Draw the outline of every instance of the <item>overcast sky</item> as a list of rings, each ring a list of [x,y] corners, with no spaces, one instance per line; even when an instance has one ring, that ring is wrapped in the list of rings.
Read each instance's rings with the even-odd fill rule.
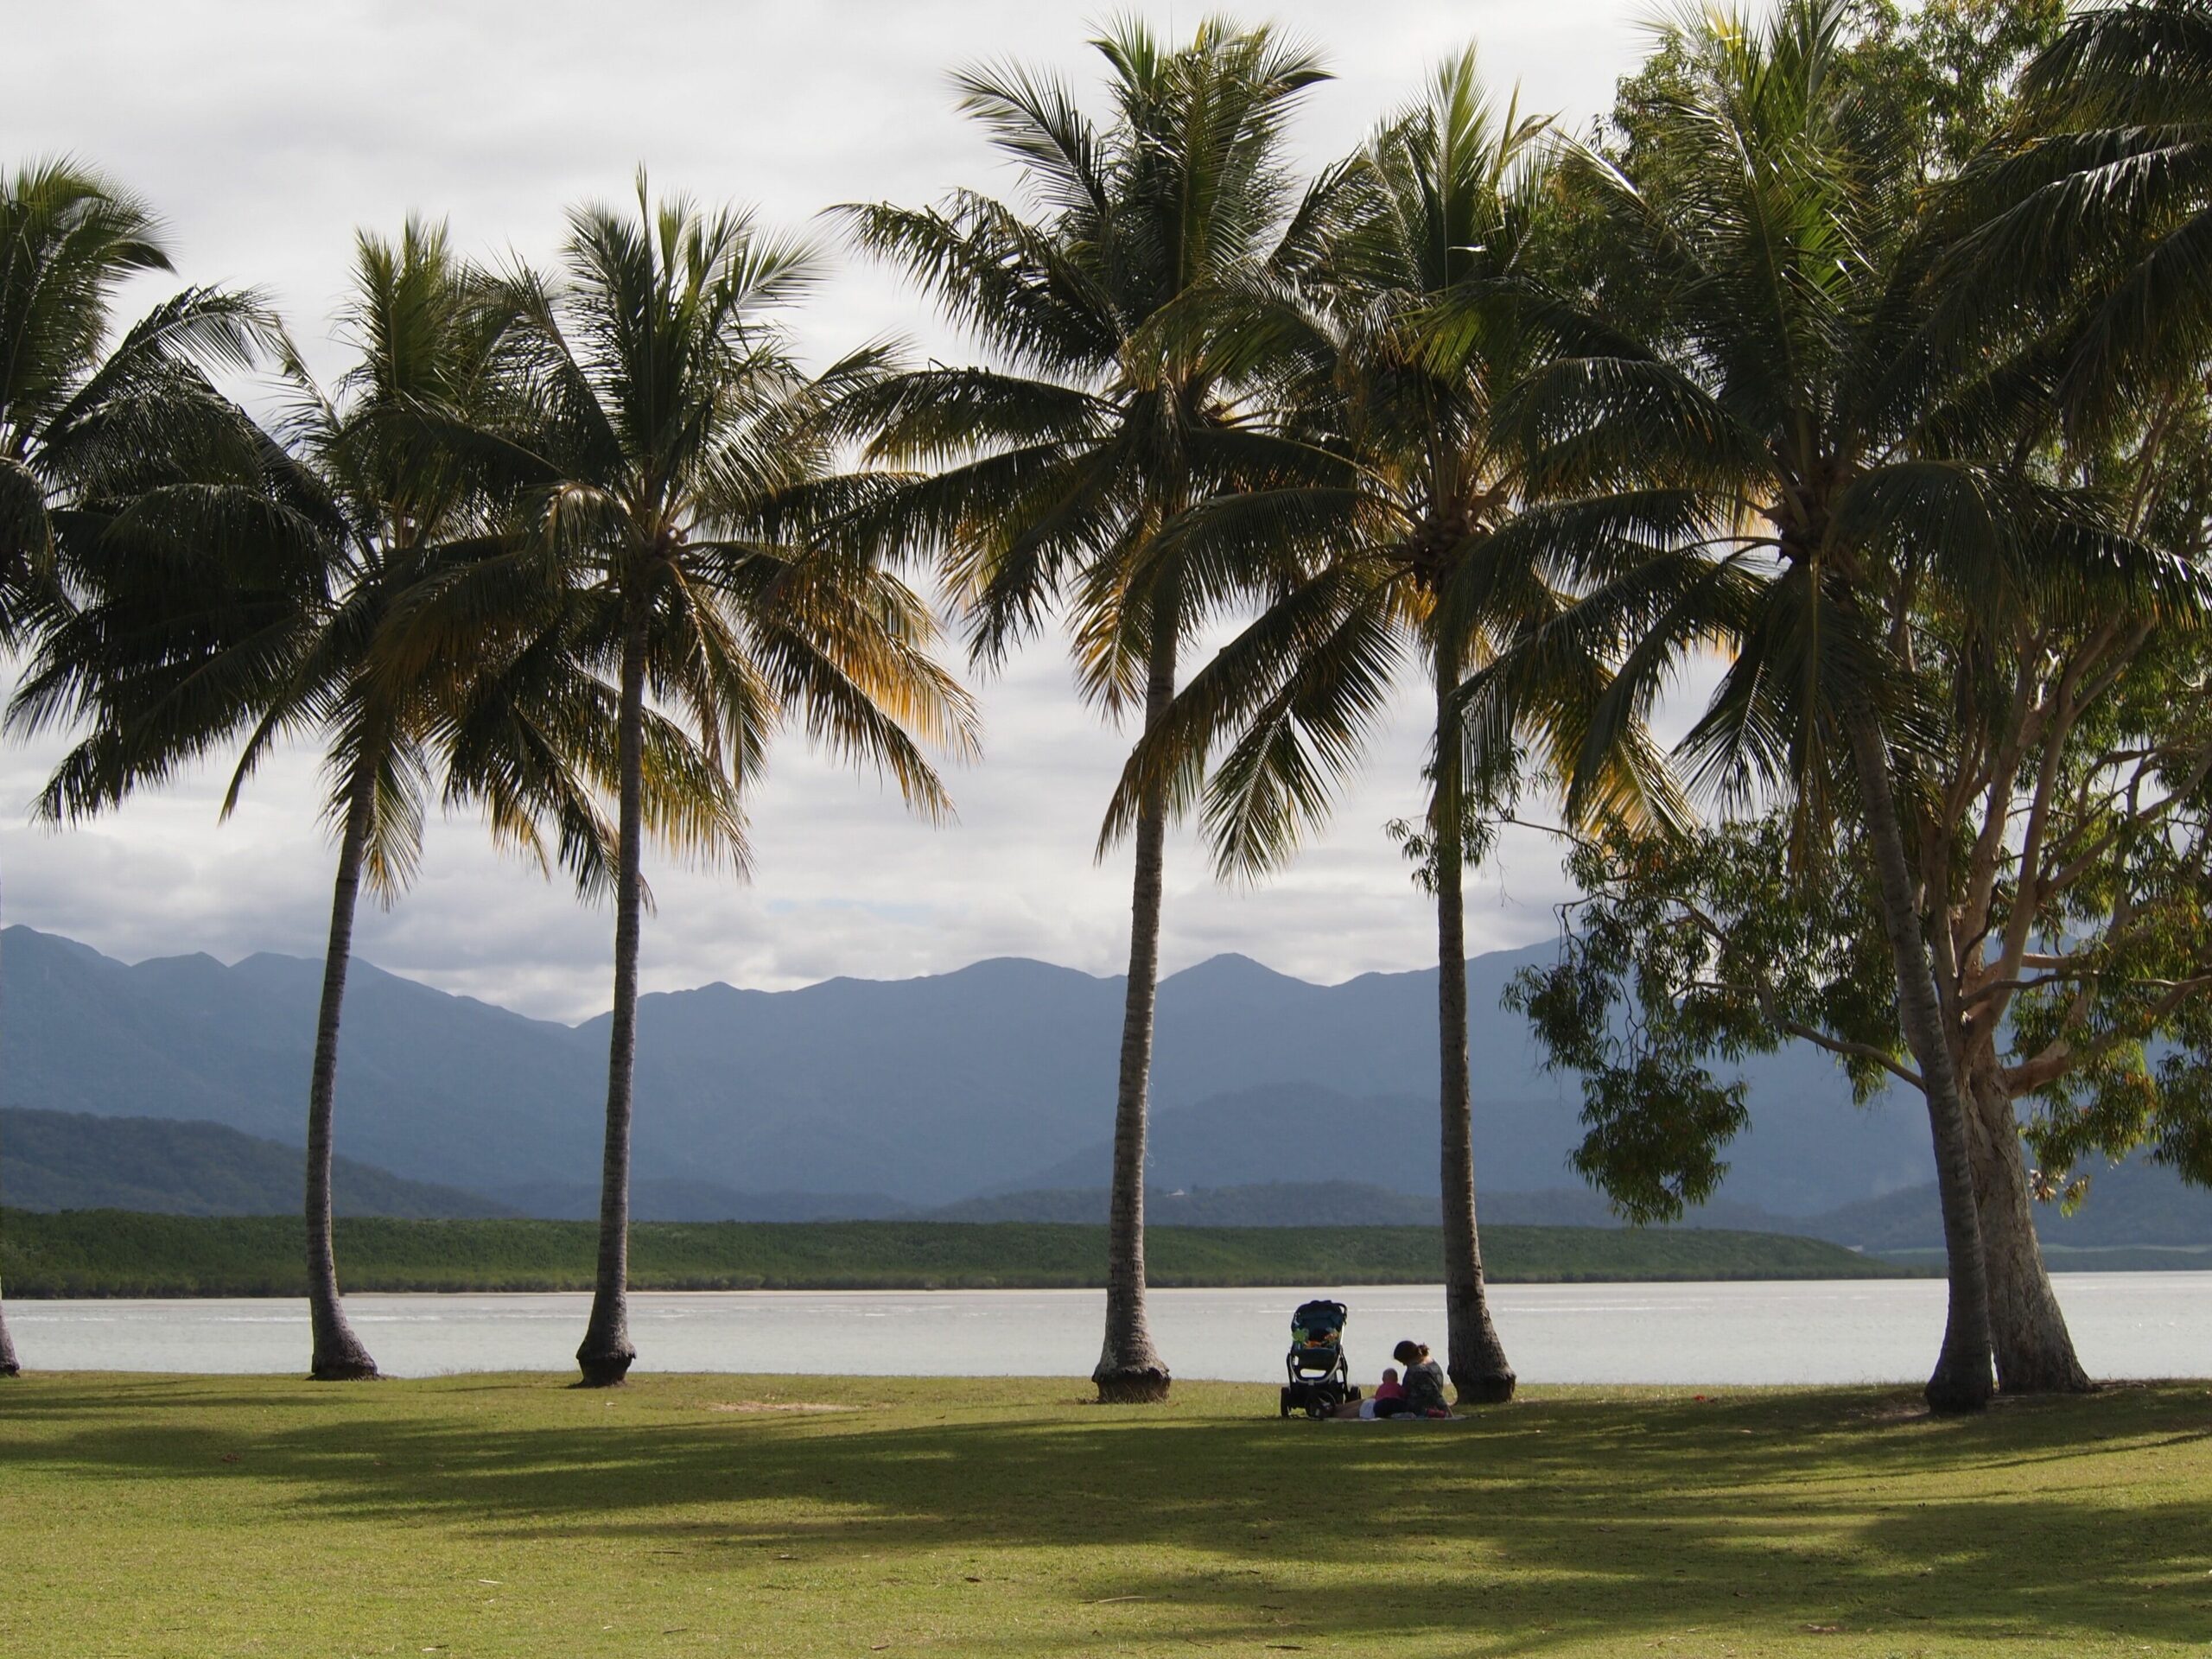
[[[1120,9],[1045,0],[735,0],[687,4],[433,0],[77,0],[12,14],[0,75],[0,166],[66,152],[146,195],[163,216],[183,279],[263,286],[326,373],[339,366],[325,340],[358,226],[392,231],[410,210],[446,218],[464,250],[550,257],[568,203],[624,195],[640,162],[660,188],[755,205],[768,223],[803,227],[828,203],[874,198],[922,204],[961,184],[1005,193],[1012,178],[952,110],[946,72],[974,59],[1013,56],[1095,84],[1090,24]],[[643,949],[649,990],[711,982],[777,989],[841,975],[885,979],[945,970],[988,956],[1027,955],[1105,975],[1126,965],[1127,860],[1093,864],[1092,837],[1128,743],[1077,702],[1059,642],[1046,639],[982,688],[986,760],[950,777],[960,820],[935,830],[912,821],[875,781],[830,769],[791,737],[754,803],[754,881],[649,866],[658,901]],[[300,755],[267,771],[230,824],[215,823],[221,779],[207,776],[63,836],[30,826],[23,810],[54,757],[52,747],[0,757],[0,849],[8,920],[67,934],[127,960],[201,950],[228,961],[259,950],[321,953],[334,849],[315,817],[315,760]],[[1172,847],[1162,955],[1169,971],[1230,950],[1319,982],[1433,961],[1433,923],[1381,826],[1419,808],[1421,723],[1408,704],[1343,799],[1333,831],[1265,887],[1220,888],[1188,838]],[[1339,79],[1313,95],[1295,138],[1313,162],[1348,150],[1382,113],[1407,99],[1435,58],[1474,39],[1493,83],[1522,82],[1524,105],[1585,125],[1642,49],[1643,0],[1277,1],[1231,14],[1274,21],[1322,48]],[[578,1020],[607,1006],[611,918],[487,849],[475,823],[435,825],[421,881],[395,910],[363,912],[356,950],[384,968],[538,1015]],[[817,361],[886,333],[953,347],[887,273],[847,261],[798,321]],[[1533,840],[1513,843],[1470,892],[1470,949],[1517,945],[1548,934],[1561,882],[1554,850]],[[1126,9],[1187,33],[1204,9],[1154,3]]]

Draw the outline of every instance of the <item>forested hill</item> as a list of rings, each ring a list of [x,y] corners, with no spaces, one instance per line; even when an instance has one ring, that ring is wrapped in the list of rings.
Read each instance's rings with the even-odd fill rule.
[[[196,1216],[295,1215],[299,1206],[300,1150],[204,1122],[0,1109],[0,1202],[29,1212],[100,1209]],[[880,1194],[739,1193],[709,1183],[670,1179],[639,1184],[632,1196],[638,1220],[678,1222],[802,1222],[890,1219],[964,1223],[1103,1224],[1109,1198],[1104,1186],[1027,1190],[974,1198],[924,1212]],[[2037,1219],[2056,1266],[2096,1267],[2114,1249],[2152,1249],[2132,1266],[2212,1266],[2212,1196],[2140,1162],[2093,1173],[2094,1203],[2071,1217],[2046,1205]],[[1154,1226],[1274,1229],[1433,1227],[1439,1202],[1377,1185],[1343,1180],[1150,1186],[1147,1215]],[[1934,1187],[1923,1185],[1808,1217],[1789,1217],[1724,1200],[1692,1213],[1687,1228],[1802,1236],[1871,1252],[1934,1250],[1942,1241]],[[350,1159],[336,1160],[336,1205],[340,1215],[403,1217],[486,1217],[512,1215],[585,1220],[596,1214],[596,1192],[585,1182],[509,1189],[505,1204],[446,1185],[408,1180]],[[1480,1206],[1487,1227],[1612,1228],[1619,1224],[1601,1196],[1584,1187],[1526,1192],[1486,1188]],[[1168,1147],[1167,1168],[1187,1162],[1191,1150]]]
[[[13,1208],[41,1211],[102,1209],[191,1215],[295,1215],[302,1205],[302,1158],[296,1149],[209,1122],[0,1109],[0,1196]],[[334,1167],[334,1205],[339,1214],[404,1217],[484,1217],[515,1214],[512,1207],[448,1185],[404,1179],[352,1159],[338,1158]]]
[[[1094,1287],[1103,1284],[1107,1254],[1104,1226],[861,1221],[799,1225],[638,1224],[632,1240],[631,1283],[638,1290]],[[305,1285],[296,1219],[278,1217],[180,1217],[93,1211],[45,1216],[11,1211],[0,1219],[0,1274],[11,1296],[300,1295]],[[1722,1231],[1664,1232],[1504,1227],[1487,1242],[1491,1275],[1497,1282],[1867,1277],[1916,1272],[1810,1239]],[[413,1221],[351,1217],[338,1224],[337,1244],[352,1291],[575,1291],[592,1286],[596,1248],[591,1223],[547,1221]],[[1298,1229],[1163,1228],[1148,1254],[1149,1280],[1158,1287],[1428,1283],[1441,1247],[1435,1228]]]
[[[684,1183],[704,1213],[742,1214],[746,1195],[860,1194],[922,1210],[989,1192],[1097,1185],[1112,1095],[1121,982],[1031,961],[1004,959],[900,982],[843,979],[774,995],[716,985],[643,1000],[635,1141],[639,1182]],[[1162,1185],[1353,1179],[1417,1195],[1434,1192],[1434,974],[1372,975],[1322,988],[1223,956],[1162,982],[1154,1093]],[[299,1141],[320,965],[263,954],[229,966],[200,955],[124,964],[66,939],[13,927],[0,950],[0,1106],[212,1122],[291,1145]],[[566,1207],[598,1171],[605,1021],[573,1029],[444,994],[357,962],[349,983],[337,1124],[340,1153],[410,1179],[449,1184],[529,1208]],[[1926,1128],[1915,1103],[1854,1109],[1840,1076],[1822,1056],[1793,1052],[1752,1067],[1752,1132],[1735,1147],[1725,1199],[1784,1214],[1808,1214],[1911,1185],[1929,1175]],[[1496,1006],[1503,982],[1546,947],[1476,957],[1470,968],[1478,1166],[1492,1191],[1560,1187],[1577,1128],[1573,1082],[1540,1074],[1522,1021]]]

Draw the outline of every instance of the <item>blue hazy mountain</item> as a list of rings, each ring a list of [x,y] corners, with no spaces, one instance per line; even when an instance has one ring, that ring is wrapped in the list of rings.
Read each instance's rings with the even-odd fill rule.
[[[934,1207],[977,1195],[1103,1183],[1122,982],[1032,961],[999,958],[944,975],[889,982],[843,979],[778,994],[717,985],[642,999],[634,1146],[638,1182],[710,1207],[726,1194],[766,1195],[779,1204]],[[1166,1188],[1345,1180],[1419,1196],[1435,1192],[1434,972],[1377,974],[1319,987],[1225,955],[1171,976],[1161,984],[1154,1084],[1154,1180]],[[69,940],[14,927],[0,947],[0,1106],[207,1122],[293,1146],[300,1140],[321,964],[264,954],[228,966],[201,954],[126,965]],[[606,1020],[571,1028],[441,992],[356,962],[349,985],[337,1119],[340,1151],[405,1179],[447,1184],[511,1205],[572,1209],[598,1171]],[[1798,1050],[1751,1065],[1752,1128],[1735,1147],[1724,1198],[1789,1216],[1881,1198],[1930,1178],[1926,1126],[1916,1103],[1898,1099],[1861,1110],[1826,1057]],[[1547,957],[1550,946],[1476,957],[1469,965],[1478,1173],[1489,1191],[1573,1186],[1565,1159],[1578,1134],[1574,1080],[1542,1074],[1522,1020],[1497,1007],[1497,993],[1516,968]]]

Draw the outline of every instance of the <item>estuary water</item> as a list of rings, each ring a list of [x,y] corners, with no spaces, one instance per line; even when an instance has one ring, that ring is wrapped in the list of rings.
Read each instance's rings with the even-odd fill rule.
[[[1934,1279],[1662,1284],[1510,1285],[1493,1287],[1494,1319],[1522,1379],[1548,1383],[1815,1384],[1920,1380],[1935,1358],[1942,1330],[1945,1286]],[[641,1370],[923,1375],[1087,1376],[1096,1361],[1104,1301],[1099,1291],[648,1293],[632,1297],[631,1323]],[[308,1347],[305,1303],[284,1300],[10,1300],[5,1313],[26,1369],[262,1373],[303,1372]],[[1173,1372],[1190,1379],[1279,1380],[1291,1311],[1306,1294],[1335,1297],[1351,1308],[1346,1342],[1357,1380],[1370,1383],[1401,1337],[1443,1344],[1443,1295],[1438,1285],[1334,1288],[1154,1290],[1149,1300],[1154,1337]],[[348,1298],[349,1315],[385,1371],[413,1376],[478,1370],[567,1370],[589,1302],[584,1294],[370,1294]],[[2108,1378],[2212,1376],[2212,1272],[2063,1273],[2055,1280],[2082,1360],[2091,1374]]]

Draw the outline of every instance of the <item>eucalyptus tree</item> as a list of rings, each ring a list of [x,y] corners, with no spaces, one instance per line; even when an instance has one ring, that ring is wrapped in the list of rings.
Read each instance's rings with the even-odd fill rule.
[[[779,314],[810,287],[819,266],[804,245],[763,233],[742,213],[703,211],[681,198],[652,202],[640,175],[635,219],[594,205],[572,211],[561,277],[518,270],[505,283],[512,317],[500,357],[517,404],[478,447],[518,488],[519,550],[446,588],[410,620],[402,659],[419,661],[467,647],[481,614],[535,588],[564,649],[612,689],[615,725],[614,980],[596,1291],[577,1362],[588,1386],[619,1383],[635,1357],[626,1323],[628,1192],[645,833],[707,857],[744,859],[743,807],[779,726],[797,715],[811,739],[841,758],[874,766],[932,820],[950,807],[925,745],[970,752],[975,733],[969,699],[930,655],[935,624],[925,602],[878,563],[830,532],[861,485],[836,478],[823,409],[874,370],[865,353],[810,379],[796,361]],[[646,799],[680,766],[693,782],[653,821]]]
[[[1783,806],[1660,849],[1604,837],[1578,847],[1569,863],[1586,897],[1568,906],[1567,946],[1557,969],[1524,976],[1519,992],[1554,1061],[1585,1071],[1584,1169],[1639,1219],[1673,1216],[1726,1170],[1713,1154],[1742,1123],[1740,1091],[1713,1080],[1706,1060],[1789,1041],[1808,1041],[1836,1052],[1862,1095],[1898,1080],[1916,1090],[1921,1079],[1901,1054],[1895,1009],[1876,994],[1890,970],[1862,947],[1882,933],[1872,884],[1853,880],[1796,880],[1773,861],[1791,823],[1820,849],[1815,865],[1862,866],[1866,843],[1852,823],[1815,824]],[[1990,1285],[1992,1335],[1999,1386],[2012,1392],[2087,1388],[2041,1255],[2015,1105],[2024,1090],[2055,1112],[2050,1059],[2036,1067],[2042,1086],[2005,1055],[2022,950],[2037,931],[2059,925],[2064,893],[2110,876],[2110,859],[2078,859],[2102,812],[2069,812],[2051,791],[2075,789],[2074,757],[2151,631],[2140,619],[2106,617],[2090,625],[1975,594],[1957,608],[1936,589],[1909,606],[1909,658],[1926,695],[1922,741],[1900,798],[1961,1102]],[[2047,1],[2008,7],[1940,0],[1910,15],[1870,7],[1829,73],[1862,130],[1881,130],[1889,168],[1950,214],[1975,196],[1992,141],[2017,125],[2016,72],[2059,31],[2064,8]],[[1646,190],[1658,161],[1647,140],[1681,89],[1688,55],[1677,39],[1623,88],[1616,129]],[[2043,380],[2064,352],[2067,308],[2053,306],[1991,346],[2031,351],[2010,371],[2030,377],[2024,409],[2053,412]],[[2017,465],[2041,476],[2081,459],[2025,423],[2012,436]],[[1948,315],[1920,326],[1937,334],[1976,315],[1986,283],[1949,283]],[[2173,550],[2185,541],[2152,524],[2142,490],[2125,487],[2126,528]],[[1923,226],[1923,240],[1949,242],[1944,268],[1957,268],[1971,243]],[[2161,448],[2154,429],[2120,469],[2130,470]],[[2012,830],[2032,823],[2055,830],[2019,844]],[[1625,1028],[1609,1023],[1624,1002],[1643,1013]]]
[[[2079,1391],[2091,1385],[2075,1353],[2036,1236],[2033,1199],[2079,1191],[2069,1173],[2088,1152],[2122,1155],[2147,1141],[2157,1157],[2204,1177],[2202,1069],[2177,1056],[2154,1064],[2146,1042],[2200,1053],[2209,956],[2203,923],[2212,869],[2202,824],[2212,743],[2195,690],[2206,671],[2208,637],[2200,605],[2104,607],[2084,617],[2067,607],[1993,607],[1976,601],[1961,607],[1924,602],[1913,618],[1914,648],[1941,716],[1929,752],[1915,760],[1913,855],[1961,1084],[1991,1283],[1993,1339],[1999,1386],[2009,1392]],[[2122,533],[2184,571],[2202,572],[2208,542],[2206,404],[2202,386],[2158,402],[2121,437],[2090,448],[2081,435],[2053,451],[2053,464],[2106,493]],[[2023,1129],[2040,1166],[2031,1173],[2022,1154]]]
[[[1092,43],[1105,59],[1111,119],[1096,123],[1058,79],[1018,67],[973,67],[957,77],[962,107],[1020,168],[1025,199],[1012,204],[966,190],[930,210],[875,204],[844,210],[860,246],[903,269],[988,355],[986,366],[910,370],[868,390],[844,413],[875,460],[908,469],[908,482],[857,518],[880,542],[932,547],[967,620],[972,659],[994,665],[1065,606],[1083,696],[1113,720],[1134,715],[1147,733],[1165,717],[1193,632],[1254,584],[1249,569],[1172,553],[1162,531],[1196,501],[1264,481],[1302,460],[1254,419],[1248,396],[1262,382],[1268,340],[1238,297],[1255,278],[1289,278],[1312,263],[1332,218],[1341,180],[1330,174],[1300,194],[1286,168],[1283,127],[1305,91],[1325,77],[1316,58],[1272,33],[1211,19],[1172,50],[1141,23],[1124,22]],[[1105,1332],[1094,1377],[1102,1401],[1164,1399],[1171,1379],[1146,1322],[1143,1176],[1169,798],[1149,786],[1100,842],[1127,826],[1135,840],[1130,950],[1116,1092]]]
[[[1843,73],[1853,13],[1837,0],[1794,0],[1765,25],[1718,16],[1671,31],[1681,72],[1661,92],[1624,165],[1585,150],[1573,168],[1646,311],[1642,337],[1546,368],[1525,404],[1530,430],[1550,442],[1549,477],[1576,497],[1545,508],[1531,529],[1592,579],[1570,626],[1625,639],[1628,667],[1592,715],[1593,750],[1646,689],[1703,639],[1725,638],[1731,660],[1682,748],[1697,782],[1737,801],[1784,791],[1809,826],[1851,810],[1873,868],[1904,1039],[1925,1086],[1950,1272],[1947,1334],[1926,1393],[1938,1410],[1978,1409],[1993,1390],[1986,1272],[1960,1087],[1906,839],[1916,758],[1936,736],[1910,631],[1916,603],[2076,619],[2186,598],[2187,582],[2118,533],[2099,495],[2041,480],[2014,460],[2047,431],[2050,411],[2028,358],[1986,353],[1947,327],[1933,273],[1946,249],[1907,135]],[[1556,639],[1535,645],[1494,680],[1531,671]]]
[[[2180,1137],[2187,1079],[2153,1088],[2139,1045],[2155,1031],[2174,1036],[2190,1025],[2190,931],[2172,928],[2172,885],[2193,865],[2187,803],[2194,737],[2171,716],[2146,728],[2136,681],[2167,681],[2192,654],[2195,621],[2105,605],[2086,618],[2072,602],[1930,588],[1900,606],[1906,657],[1923,694],[1921,738],[1902,767],[1900,802],[1961,1098],[1990,1287],[1992,1336],[1999,1386],[2012,1392],[2088,1387],[2041,1257],[2033,1211],[2087,1145],[2122,1152],[2160,1120],[2159,1153],[2194,1166]],[[2016,193],[2045,115],[2015,93],[2015,72],[2061,34],[2063,8],[1941,0],[1910,16],[1872,9],[1832,72],[1862,125],[1888,131],[1889,168],[1936,211],[1918,230],[1942,302],[1916,324],[1922,335],[2002,365],[2010,424],[1986,448],[2024,481],[2084,479],[2105,493],[2121,530],[2184,564],[2202,560],[2196,441],[2202,391],[2177,357],[2158,388],[2139,385],[2127,417],[2099,423],[2076,389],[2069,432],[2057,429],[2061,399],[2108,322],[2112,261],[2052,247],[1999,246],[2019,221],[1987,226],[1997,180]],[[1529,1002],[1556,1056],[1580,1051],[1593,1126],[1586,1147],[1632,1212],[1666,1214],[1718,1173],[1708,1156],[1732,1118],[1691,1055],[1797,1039],[1838,1047],[1861,1090],[1889,1079],[1877,1054],[1899,1049],[1895,1016],[1866,1000],[1865,952],[1839,944],[1874,895],[1863,883],[1796,884],[1787,903],[1765,869],[1773,824],[1733,825],[1657,858],[1585,847],[1573,867],[1591,884],[1562,967]],[[1624,89],[1624,125],[1632,139],[1664,115],[1663,83],[1684,61],[1675,48]],[[1607,981],[1654,1016],[1625,1044],[1596,1027]],[[1865,842],[1848,822],[1834,832],[1798,821],[1824,850],[1856,861]],[[1662,1187],[1628,1166],[1685,1160]],[[2031,1173],[2021,1154],[2021,1109],[2043,1168]],[[1669,1115],[1694,1133],[1645,1135]],[[2126,769],[2126,809],[2104,792]],[[1946,442],[1972,454],[1976,435],[1954,432]],[[1643,976],[1633,992],[1605,964]],[[2145,856],[2153,825],[2167,855]]]
[[[1913,621],[1921,671],[1952,694],[1934,744],[1916,760],[1913,822],[1907,838],[1960,1085],[1976,1209],[1987,1256],[1993,1351],[1999,1388],[2008,1394],[2084,1391],[2094,1385],[2076,1354],[2037,1242],[2037,1209],[2095,1200],[2094,1160],[2142,1152],[2198,1182],[2212,1182],[2212,736],[2201,693],[2209,662],[2205,631],[2130,619],[1991,632],[1978,615],[1923,615]],[[1895,985],[1860,828],[1847,817],[1832,827],[1817,883],[1792,875],[1793,841],[1810,830],[1779,809],[1660,843],[1616,834],[1584,839],[1567,861],[1580,894],[1565,905],[1560,960],[1516,976],[1508,999],[1528,1013],[1550,1064],[1581,1072],[1586,1130],[1574,1161],[1635,1222],[1673,1219],[1718,1185],[1725,1146],[1747,1125],[1745,1084],[1717,1066],[1801,1042],[1834,1055],[1862,1103],[1885,1087],[1924,1089],[1900,1041]],[[2200,494],[2184,532],[2200,546],[2206,529]],[[2185,468],[2202,477],[2201,447]]]
[[[1973,1094],[1993,1127],[2021,1092],[2036,1102],[2031,1127],[2047,1192],[2085,1150],[2119,1154],[2148,1137],[2158,1157],[2200,1173],[2205,1168],[2190,1107],[2202,1097],[2185,1057],[2196,1023],[2192,929],[2178,920],[2190,906],[2200,841],[2191,830],[2202,791],[2190,715],[2202,653],[2201,626],[2178,630],[2138,614],[2085,629],[2019,629],[1999,661],[2033,695],[2004,736],[2034,762],[2022,789],[2025,844],[2005,848],[2004,925],[1963,959],[1986,977],[1963,1025],[1978,1039]],[[2212,271],[2204,252],[2212,226],[2212,8],[2200,0],[2142,0],[2084,8],[2064,20],[2020,76],[2013,117],[1945,194],[1962,232],[1943,272],[1955,315],[1997,339],[2024,333],[2040,340],[2065,431],[2055,461],[2067,474],[2111,487],[2130,533],[2203,567],[2205,374],[2212,358]],[[2046,1376],[2060,1376],[2059,1318],[2047,1289],[2016,1298],[2019,1346]],[[2141,1045],[2154,1034],[2181,1046],[2154,1068]],[[1989,1038],[2000,1022],[2024,1052],[2000,1058]],[[1999,1305],[2000,1370],[2009,1310]]]
[[[1516,1381],[1488,1311],[1476,1212],[1462,872],[1485,849],[1519,785],[1548,759],[1572,763],[1581,741],[1575,715],[1603,684],[1605,663],[1591,658],[1497,717],[1536,747],[1526,761],[1501,742],[1471,776],[1452,701],[1464,675],[1512,640],[1556,620],[1570,602],[1533,558],[1497,538],[1526,501],[1521,454],[1493,416],[1532,366],[1556,347],[1556,310],[1541,280],[1552,180],[1541,141],[1546,123],[1492,103],[1469,50],[1444,62],[1425,98],[1387,124],[1346,172],[1347,211],[1310,281],[1266,286],[1250,296],[1251,326],[1279,338],[1278,430],[1303,448],[1304,476],[1196,504],[1167,534],[1215,559],[1282,570],[1265,609],[1197,675],[1125,774],[1122,810],[1154,772],[1187,794],[1209,753],[1224,751],[1205,788],[1203,817],[1224,876],[1252,877],[1278,863],[1329,810],[1333,779],[1355,763],[1408,654],[1427,671],[1433,713],[1424,821],[1399,828],[1437,910],[1441,1176],[1450,1375],[1463,1402],[1508,1400]],[[1670,820],[1675,804],[1640,731],[1630,730],[1608,762],[1612,811]]]
[[[259,458],[250,426],[210,382],[207,374],[245,366],[276,340],[272,319],[254,295],[194,287],[178,291],[118,335],[113,308],[118,290],[135,276],[173,269],[157,221],[145,204],[91,171],[64,161],[26,165],[0,181],[0,650],[35,650],[70,613],[74,578],[115,553],[108,533],[126,507],[145,520],[212,480],[251,470]],[[0,1316],[0,1376],[16,1375],[18,1362]]]

